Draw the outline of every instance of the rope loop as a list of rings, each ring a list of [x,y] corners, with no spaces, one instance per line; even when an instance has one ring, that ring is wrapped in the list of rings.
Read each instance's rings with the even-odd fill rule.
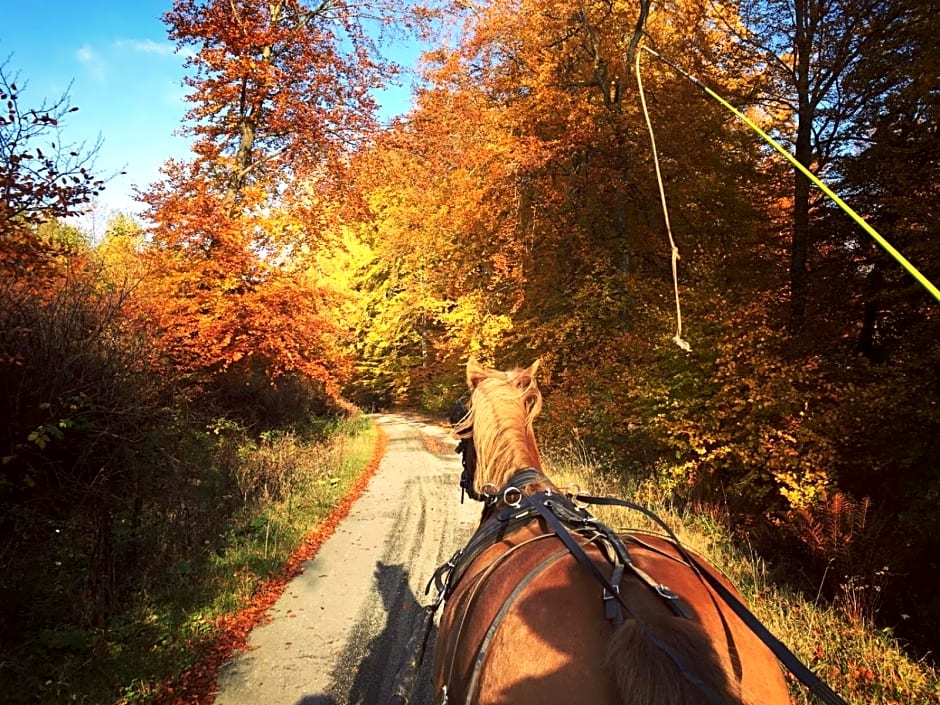
[[[675,335],[672,339],[679,347],[687,352],[691,351],[691,345],[682,338],[682,318],[678,279],[678,262],[680,255],[672,233],[668,209],[653,128],[649,114],[641,77],[640,62],[641,52],[636,52],[634,65],[640,99],[643,112],[650,138],[655,170],[661,201],[665,225],[671,250],[671,262],[676,308],[676,318],[677,326]]]
[[[864,219],[804,165],[800,162],[787,150],[745,115],[700,80],[647,46],[641,44],[639,48],[652,55],[705,92],[744,123],[785,158],[848,215],[936,299],[940,303],[940,289],[923,274]],[[653,134],[645,101],[640,73],[640,52],[636,52],[635,67],[640,96],[644,114],[653,144],[654,162],[665,212],[665,201]],[[681,348],[688,344],[681,339],[681,315],[680,313],[677,333],[674,340]],[[677,255],[674,251],[673,268],[675,280],[675,262]],[[678,312],[678,285],[676,284],[677,314]],[[670,242],[675,246],[670,232]],[[666,219],[668,231],[668,213]]]

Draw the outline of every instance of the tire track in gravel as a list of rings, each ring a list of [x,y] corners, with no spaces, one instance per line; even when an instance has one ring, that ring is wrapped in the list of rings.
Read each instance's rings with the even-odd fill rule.
[[[271,622],[253,630],[250,649],[223,666],[216,703],[228,705],[384,705],[391,693],[395,677],[406,656],[404,647],[420,617],[420,607],[432,600],[423,591],[435,568],[466,542],[479,520],[479,507],[474,503],[459,504],[459,460],[446,430],[411,415],[381,415],[374,417],[388,435],[388,450],[369,486],[336,531],[307,565],[304,573],[291,582],[271,612]],[[411,705],[428,705],[432,701],[429,685],[430,646]]]

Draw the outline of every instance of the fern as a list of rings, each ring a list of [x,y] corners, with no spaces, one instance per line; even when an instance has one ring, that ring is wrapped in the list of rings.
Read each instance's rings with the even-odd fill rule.
[[[827,592],[833,595],[848,617],[853,620],[869,619],[877,612],[881,593],[890,575],[890,562],[886,555],[883,536],[888,523],[872,511],[872,503],[869,497],[858,499],[842,491],[832,494],[825,500],[791,514],[791,529],[799,540],[807,547],[819,565],[826,566],[823,581],[832,575],[836,579]],[[820,585],[821,592],[826,585]]]

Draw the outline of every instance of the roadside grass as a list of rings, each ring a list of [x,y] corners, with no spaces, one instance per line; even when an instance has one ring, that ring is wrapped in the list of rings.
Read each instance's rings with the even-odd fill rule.
[[[628,499],[652,510],[671,528],[685,546],[702,555],[731,579],[761,622],[850,705],[940,705],[940,673],[928,664],[911,658],[889,629],[879,629],[849,601],[836,605],[802,595],[788,584],[787,576],[762,560],[749,546],[733,539],[719,508],[700,505],[680,510],[670,501],[671,489],[652,480],[630,481],[598,469],[598,464],[581,448],[560,452],[548,452],[543,455],[547,473],[558,486],[595,495],[608,495]],[[644,530],[659,534],[663,531],[639,513],[615,508],[592,506],[589,510],[603,522],[619,530]],[[809,705],[820,702],[792,677],[788,677],[795,705]]]
[[[37,702],[117,704],[172,700],[172,683],[188,670],[198,666],[222,635],[222,629],[232,629],[232,616],[251,602],[265,582],[276,576],[311,529],[323,523],[360,477],[371,459],[377,440],[377,429],[364,417],[339,422],[315,443],[292,433],[269,434],[256,441],[243,441],[238,448],[239,487],[251,488],[256,497],[261,495],[235,524],[221,528],[217,544],[205,547],[190,560],[180,560],[162,580],[137,596],[132,609],[111,619],[105,628],[73,634],[74,642],[51,644],[50,654],[55,660],[35,692],[23,694],[22,702]]]

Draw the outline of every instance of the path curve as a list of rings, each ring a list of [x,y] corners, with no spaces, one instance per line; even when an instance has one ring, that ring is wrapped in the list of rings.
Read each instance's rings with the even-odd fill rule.
[[[252,630],[248,651],[238,654],[222,666],[215,701],[218,705],[385,705],[391,694],[392,684],[405,655],[404,646],[412,632],[422,606],[430,602],[423,590],[434,569],[468,540],[479,519],[479,505],[468,500],[461,506],[458,484],[460,468],[448,431],[419,417],[399,414],[373,415],[388,435],[387,451],[369,485],[342,523],[304,568],[304,572],[290,582],[269,614],[271,621]],[[429,653],[412,705],[431,705],[428,684]]]

